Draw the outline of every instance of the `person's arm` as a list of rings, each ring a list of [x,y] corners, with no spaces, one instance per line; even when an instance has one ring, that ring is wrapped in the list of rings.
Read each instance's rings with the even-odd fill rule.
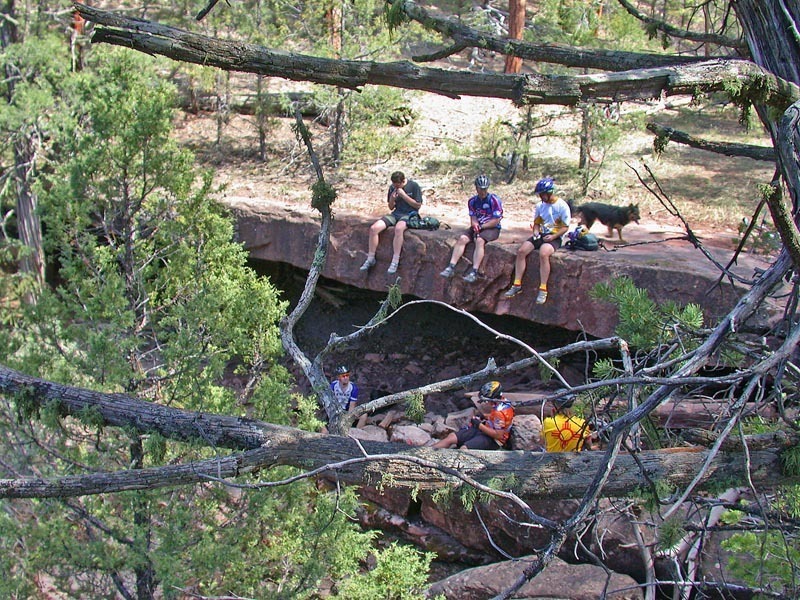
[[[399,188],[396,192],[397,196],[401,197],[403,199],[415,210],[417,210],[421,207],[422,203],[421,201],[417,201],[402,188]]]
[[[501,220],[501,218],[492,218],[484,223],[481,227],[483,230],[495,228],[497,227]]]
[[[506,430],[497,430],[489,426],[486,422],[482,421],[478,426],[479,431],[492,438],[499,441],[503,437]]]
[[[543,241],[549,242],[559,238],[568,231],[568,226],[563,226],[565,227],[560,227],[556,228],[549,234],[543,236]]]
[[[350,384],[352,385],[348,403],[348,412],[352,412],[355,408],[358,402],[358,387],[354,384]]]

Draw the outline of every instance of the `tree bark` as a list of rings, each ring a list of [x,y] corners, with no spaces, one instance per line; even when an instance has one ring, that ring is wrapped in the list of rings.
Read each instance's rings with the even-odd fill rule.
[[[508,37],[512,40],[522,40],[525,26],[526,8],[526,0],[510,0],[509,5],[509,28]],[[511,55],[507,55],[505,63],[505,73],[520,73],[522,65],[522,59],[516,56]]]
[[[776,154],[774,148],[744,144],[715,142],[694,137],[684,132],[676,130],[670,127],[651,122],[647,124],[646,128],[658,137],[664,137],[669,140],[695,148],[729,156],[745,157],[761,161],[776,162]]]
[[[333,476],[346,483],[375,485],[388,476],[394,485],[433,491],[444,483],[457,481],[451,475],[457,471],[485,484],[496,478],[516,478],[515,493],[525,501],[548,497],[581,498],[597,472],[605,468],[606,452],[544,453],[517,451],[484,451],[436,450],[393,443],[359,442],[350,438],[317,434],[243,418],[186,411],[145,402],[120,394],[108,394],[52,383],[0,366],[0,392],[15,396],[29,409],[56,401],[62,416],[90,413],[100,417],[104,425],[130,428],[143,434],[156,432],[169,439],[245,451],[239,454],[181,465],[42,480],[37,478],[0,480],[0,497],[69,497],[122,491],[156,489],[235,477],[282,464]],[[694,449],[686,451],[656,451],[618,456],[601,495],[613,497],[626,495],[654,480],[679,488],[690,482],[709,456],[709,450]],[[705,474],[704,482],[715,486],[720,477],[736,485],[748,475],[755,485],[773,486],[800,482],[800,477],[782,473],[778,447],[744,454],[740,452],[719,453]]]
[[[608,71],[622,71],[693,63],[704,59],[695,57],[613,51],[578,47],[554,43],[537,45],[490,35],[470,28],[452,19],[436,17],[430,14],[423,8],[408,0],[385,0],[391,4],[401,1],[403,12],[410,18],[420,23],[427,29],[433,30],[453,39],[457,48],[474,47],[504,55],[512,55],[526,60]],[[416,61],[424,60],[424,57],[413,57]]]
[[[175,60],[230,70],[282,77],[287,79],[326,84],[356,90],[368,84],[381,85],[432,92],[455,98],[464,95],[510,99],[517,105],[536,104],[572,105],[592,99],[603,102],[656,98],[663,94],[693,95],[699,91],[724,91],[731,81],[762,81],[769,91],[764,102],[778,106],[781,112],[800,97],[800,89],[797,85],[778,80],[775,76],[751,63],[738,60],[716,60],[693,64],[621,72],[572,76],[550,75],[513,75],[465,72],[421,67],[405,61],[386,63],[335,60],[275,51],[256,45],[224,41],[141,20],[77,5],[82,15],[100,25],[95,28],[93,40],[131,48],[150,54],[159,54]],[[579,66],[581,53],[573,49],[571,66]]]

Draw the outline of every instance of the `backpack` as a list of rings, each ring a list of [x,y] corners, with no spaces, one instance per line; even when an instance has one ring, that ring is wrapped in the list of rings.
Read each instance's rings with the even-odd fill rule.
[[[409,228],[414,229],[434,230],[438,230],[440,226],[439,220],[434,217],[428,216],[422,217],[415,213],[414,215],[410,216],[407,223]]]
[[[582,227],[580,228],[568,233],[568,239],[565,245],[567,249],[572,250],[595,251],[599,249],[600,245],[599,240],[596,235],[589,232]]]

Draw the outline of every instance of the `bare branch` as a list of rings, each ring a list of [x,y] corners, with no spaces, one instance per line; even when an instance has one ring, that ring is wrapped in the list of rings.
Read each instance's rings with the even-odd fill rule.
[[[735,49],[741,51],[745,51],[749,48],[744,40],[731,38],[723,35],[693,32],[686,30],[680,29],[660,20],[651,18],[644,15],[626,0],[618,0],[619,4],[623,6],[627,12],[646,25],[650,29],[654,29],[662,32],[674,38],[685,39],[706,44],[714,44]]]
[[[476,30],[452,19],[433,16],[426,10],[410,0],[385,0],[391,4],[400,4],[402,10],[409,18],[418,22],[427,28],[453,39],[455,43],[467,47],[474,47],[504,55],[515,56],[527,60],[557,64],[580,68],[588,68],[609,71],[622,71],[685,64],[704,60],[696,57],[679,57],[662,54],[610,51],[591,48],[580,48],[556,43],[542,44],[532,44],[518,40],[495,36]],[[418,61],[427,60],[427,57],[413,57]]]
[[[647,129],[659,138],[664,139],[699,149],[728,156],[733,156],[750,158],[755,160],[772,162],[776,162],[776,154],[774,149],[756,145],[732,143],[724,143],[701,139],[670,127],[651,122],[646,125]]]
[[[510,99],[517,105],[542,104],[574,105],[594,99],[604,102],[654,98],[664,94],[694,95],[699,91],[724,91],[731,81],[762,82],[765,104],[778,106],[781,111],[800,97],[800,88],[747,61],[721,59],[689,64],[607,73],[571,76],[553,75],[520,75],[464,72],[421,67],[405,61],[387,63],[335,60],[275,51],[257,45],[221,40],[77,4],[76,8],[83,17],[98,24],[94,31],[93,41],[119,45],[150,54],[162,55],[176,60],[233,71],[256,73],[336,86],[357,90],[368,84],[383,85],[431,92],[455,98],[464,95]]]

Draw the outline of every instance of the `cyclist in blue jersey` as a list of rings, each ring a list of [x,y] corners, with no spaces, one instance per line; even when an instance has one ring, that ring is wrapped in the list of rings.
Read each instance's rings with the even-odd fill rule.
[[[488,191],[490,183],[489,178],[485,175],[480,175],[475,180],[476,194],[468,200],[468,212],[470,219],[470,227],[460,235],[453,249],[449,265],[439,274],[443,277],[451,278],[454,274],[457,263],[462,256],[468,244],[473,241],[475,245],[472,260],[472,267],[464,274],[463,279],[471,284],[477,280],[479,269],[485,253],[485,244],[497,240],[500,234],[503,215],[502,203],[499,197]]]

